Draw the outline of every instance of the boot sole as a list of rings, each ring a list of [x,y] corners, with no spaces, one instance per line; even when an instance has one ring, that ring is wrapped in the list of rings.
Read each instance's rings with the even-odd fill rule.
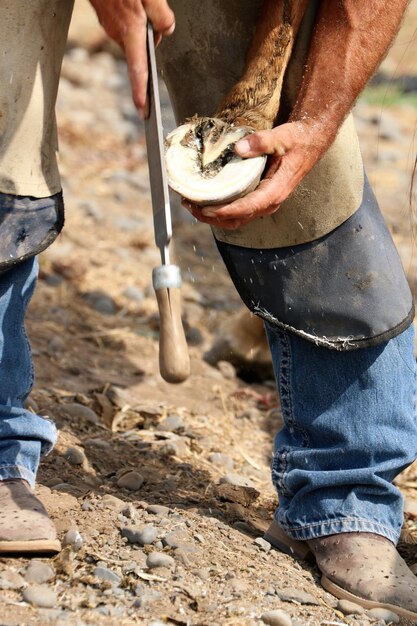
[[[59,540],[37,540],[25,541],[19,540],[21,541],[0,541],[0,554],[17,553],[57,553],[61,551],[61,544]]]
[[[293,539],[284,532],[274,519],[263,538],[280,551],[291,556],[306,561],[315,562],[315,557],[313,552],[308,545],[306,541]],[[381,608],[391,611],[401,617],[417,620],[417,613],[388,603],[382,603],[364,599],[342,588],[336,583],[329,579],[326,575],[322,574],[321,581],[323,588],[334,596],[339,599],[345,599],[355,603],[366,609]]]
[[[339,599],[346,599],[359,605],[366,609],[381,608],[388,610],[398,615],[398,616],[415,620],[417,619],[417,613],[402,608],[397,605],[393,605],[388,603],[382,603],[364,599],[344,589],[329,579],[323,574],[321,578],[321,583],[324,589]]]

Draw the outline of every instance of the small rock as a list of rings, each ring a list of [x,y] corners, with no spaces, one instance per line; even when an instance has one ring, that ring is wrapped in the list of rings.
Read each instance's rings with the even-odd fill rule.
[[[113,448],[111,444],[107,441],[100,438],[91,438],[84,440],[83,445],[86,446],[92,446],[100,448],[106,450],[113,450]]]
[[[96,202],[90,201],[85,201],[80,204],[80,209],[84,212],[86,216],[92,217],[96,221],[102,221],[104,216],[103,212]]]
[[[404,505],[404,513],[406,513],[412,515],[413,517],[417,517],[417,502],[413,499],[409,498],[405,498]]]
[[[261,414],[260,410],[254,407],[250,407],[246,409],[245,410],[237,416],[240,418],[246,418],[252,421],[256,422],[260,419],[261,415]]]
[[[129,519],[135,519],[137,512],[137,511],[133,504],[129,503],[121,510],[121,514],[125,517]]]
[[[127,489],[131,491],[136,491],[140,489],[144,482],[144,477],[136,471],[130,471],[125,473],[118,479],[117,484],[119,487]]]
[[[367,611],[363,607],[352,602],[347,600],[342,599],[338,601],[337,605],[337,609],[341,611],[345,615],[362,615]]]
[[[207,569],[203,568],[199,568],[192,571],[192,574],[204,581],[207,581],[210,577],[210,571]]]
[[[60,412],[61,412],[69,417],[77,418],[95,424],[99,424],[100,420],[99,416],[89,407],[78,403],[68,403],[59,407]]]
[[[147,558],[147,567],[150,569],[161,567],[164,567],[172,570],[175,566],[175,560],[170,556],[162,552],[154,552],[149,554]]]
[[[208,459],[212,464],[217,466],[223,468],[228,472],[232,472],[234,468],[234,462],[232,458],[228,455],[221,453],[216,452],[209,455]]]
[[[302,590],[294,588],[287,588],[285,589],[277,589],[276,593],[281,600],[287,602],[294,602],[297,604],[302,604],[315,605],[317,606],[321,603],[311,594],[307,593]]]
[[[54,336],[48,343],[48,352],[50,353],[54,353],[61,352],[65,349],[66,345],[64,340],[63,338],[59,336]]]
[[[163,544],[172,548],[176,548],[180,547],[189,540],[189,535],[184,531],[176,530],[169,533],[164,537],[162,539]]]
[[[160,422],[157,427],[157,430],[162,431],[174,432],[179,431],[184,429],[184,423],[182,418],[178,415],[174,414],[170,414]]]
[[[236,378],[236,368],[230,362],[221,360],[217,362],[217,367],[221,373],[224,378],[228,380],[232,380]]]
[[[292,626],[293,624],[291,617],[283,611],[278,609],[279,610],[273,610],[265,612],[261,616],[261,620],[269,626]]]
[[[267,541],[261,537],[259,537],[254,540],[254,543],[258,545],[261,550],[265,552],[269,552],[271,548],[271,544]]]
[[[118,511],[121,511],[126,505],[126,503],[122,500],[110,494],[107,494],[102,497],[101,502],[105,507],[106,508]]]
[[[228,484],[241,487],[246,487],[255,488],[254,483],[248,478],[244,476],[233,473],[229,473],[220,478],[219,483],[222,484]]]
[[[26,582],[41,584],[47,582],[52,579],[55,575],[55,571],[46,563],[36,560],[32,560],[27,569],[25,575]]]
[[[167,516],[170,512],[170,510],[168,506],[153,504],[155,505],[149,505],[146,509],[148,513],[155,515],[159,517],[163,517]]]
[[[122,566],[122,572],[125,574],[127,574],[135,571],[137,567],[137,565],[136,561],[132,561],[127,563]]]
[[[373,618],[384,620],[388,624],[393,623],[395,624],[400,622],[399,616],[395,613],[389,610],[382,608],[375,608],[367,611],[367,615]]]
[[[117,309],[116,305],[114,301],[111,297],[100,291],[94,291],[86,294],[84,296],[85,301],[95,310],[100,313],[104,315],[113,315],[116,313]]]
[[[123,292],[123,296],[128,299],[137,302],[143,302],[145,298],[145,295],[143,290],[133,285],[129,285]]]
[[[157,536],[158,532],[154,526],[150,525],[146,525],[141,527],[126,527],[121,530],[122,536],[127,538],[130,543],[137,543],[143,546],[144,545],[152,544],[155,540]]]
[[[168,456],[175,456],[179,458],[185,458],[189,457],[191,453],[189,448],[184,439],[179,437],[180,438],[165,442],[160,448],[161,454]]]
[[[98,566],[94,569],[93,574],[95,577],[105,581],[107,581],[118,586],[121,582],[121,578],[114,572],[106,567],[102,566]]]
[[[83,542],[83,538],[77,529],[71,529],[66,532],[62,542],[63,546],[72,546],[76,549],[78,549],[82,546]]]
[[[68,447],[63,456],[67,461],[73,465],[82,465],[86,460],[86,456],[84,452],[81,448],[70,446],[72,447]]]
[[[42,608],[52,608],[56,605],[57,601],[57,595],[51,588],[46,585],[35,585],[27,587],[22,594],[23,600],[35,606]]]
[[[228,589],[231,594],[236,597],[247,597],[249,591],[249,587],[248,583],[239,579],[232,579],[228,585]]]
[[[18,573],[11,570],[7,570],[0,573],[0,590],[7,590],[9,589],[16,590],[26,586],[26,583],[23,577]]]
[[[142,585],[138,585],[134,592],[136,596],[138,596],[133,605],[136,608],[140,608],[147,605],[152,603],[162,598],[163,596],[162,592],[159,592],[155,590],[150,590]]]
[[[201,558],[201,551],[196,547],[191,544],[183,544],[174,551],[174,555],[176,559],[180,562],[186,567],[197,566]]]

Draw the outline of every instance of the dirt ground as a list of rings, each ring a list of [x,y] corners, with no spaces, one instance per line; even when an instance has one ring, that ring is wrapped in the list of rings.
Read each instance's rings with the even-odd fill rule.
[[[219,326],[240,308],[240,302],[218,256],[208,228],[189,219],[175,204],[175,255],[183,275],[183,312],[193,371],[186,383],[174,386],[163,381],[158,372],[158,313],[151,282],[151,270],[161,262],[154,241],[144,131],[131,102],[124,62],[105,41],[86,2],[78,1],[63,69],[58,105],[61,169],[67,209],[66,228],[57,242],[41,256],[39,284],[27,320],[36,368],[36,383],[29,402],[35,412],[53,417],[60,431],[57,447],[41,464],[38,491],[55,521],[65,546],[61,554],[51,559],[0,559],[0,626],[95,625],[257,626],[267,611],[282,610],[279,624],[297,626],[348,624],[360,626],[390,623],[389,616],[366,613],[352,615],[321,587],[317,570],[279,553],[260,539],[277,505],[269,474],[273,435],[280,425],[280,411],[273,381],[253,382],[243,381],[229,362],[213,367],[203,359]],[[415,93],[390,98],[394,83],[383,82],[383,92],[371,90],[358,102],[355,115],[368,172],[401,254],[413,291],[417,294],[415,237],[415,216],[409,205],[411,171],[416,152],[414,141],[417,120]],[[393,79],[417,75],[417,4],[414,0],[402,30],[382,69]],[[406,498],[403,552],[411,565],[417,561],[414,539],[417,534],[417,469],[413,466],[396,480]],[[165,93],[164,112],[167,128],[173,123]]]

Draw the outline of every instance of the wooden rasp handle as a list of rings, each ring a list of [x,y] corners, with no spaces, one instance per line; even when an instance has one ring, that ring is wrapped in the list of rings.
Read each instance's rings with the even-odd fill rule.
[[[163,265],[153,270],[153,283],[159,308],[160,322],[159,355],[159,366],[161,375],[168,383],[180,383],[187,379],[190,374],[190,363],[187,344],[181,318],[181,298],[180,293],[181,279],[179,269],[176,265]]]

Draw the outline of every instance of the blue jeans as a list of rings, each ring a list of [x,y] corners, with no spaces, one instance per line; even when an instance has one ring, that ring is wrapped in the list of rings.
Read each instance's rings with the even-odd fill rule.
[[[282,331],[266,322],[266,327],[281,401],[284,424],[276,436],[271,476],[279,496],[279,506],[274,517],[284,531],[294,538],[304,540],[342,532],[357,531],[377,533],[397,543],[403,521],[403,500],[400,492],[391,481],[417,457],[417,424],[415,404],[415,388],[414,327],[410,327],[400,335],[377,347],[344,352],[332,351]]]
[[[30,348],[24,325],[24,319],[27,307],[35,287],[38,270],[37,258],[33,257],[0,274],[0,480],[15,478],[23,478],[33,486],[41,455],[48,452],[56,442],[56,428],[49,419],[38,416],[24,408],[25,401],[32,388],[34,376]]]

